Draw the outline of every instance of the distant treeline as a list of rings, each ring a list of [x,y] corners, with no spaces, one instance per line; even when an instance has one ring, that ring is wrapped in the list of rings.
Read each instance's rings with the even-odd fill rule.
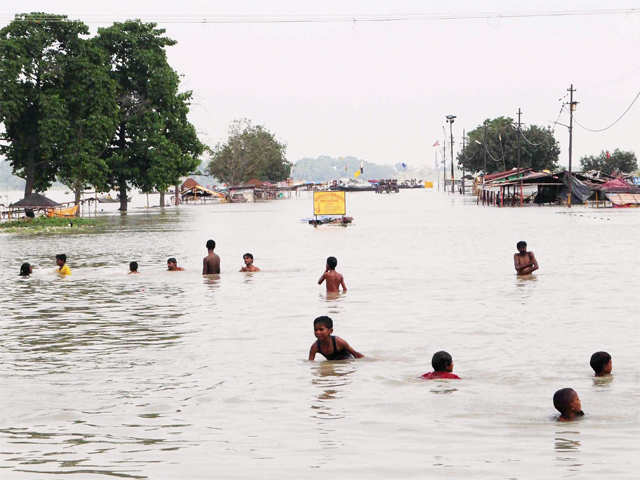
[[[322,155],[316,158],[304,158],[296,162],[293,166],[291,176],[297,180],[302,180],[310,182],[320,183],[342,178],[354,178],[354,173],[360,170],[361,162],[363,162],[363,172],[358,178],[363,180],[387,178],[391,178],[397,175],[398,171],[396,167],[385,165],[379,165],[367,162],[351,156],[336,158]]]

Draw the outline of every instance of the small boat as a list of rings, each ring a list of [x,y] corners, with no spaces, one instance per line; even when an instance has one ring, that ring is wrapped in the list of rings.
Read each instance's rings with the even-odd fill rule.
[[[71,207],[62,207],[52,208],[47,210],[47,217],[75,217],[80,206],[76,205]]]

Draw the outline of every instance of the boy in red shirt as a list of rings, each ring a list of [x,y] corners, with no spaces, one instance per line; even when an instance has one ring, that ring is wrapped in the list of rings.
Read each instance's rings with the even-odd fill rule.
[[[422,375],[422,378],[427,379],[460,379],[460,377],[452,373],[454,365],[450,354],[445,351],[437,351],[432,358],[432,366],[434,370],[433,372],[426,373]]]

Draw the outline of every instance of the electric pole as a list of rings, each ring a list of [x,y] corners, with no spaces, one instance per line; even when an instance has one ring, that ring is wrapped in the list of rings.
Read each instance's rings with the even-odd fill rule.
[[[521,122],[521,109],[519,108],[517,113],[518,115],[518,126],[517,147],[517,164],[518,172],[520,169],[520,150]]]
[[[573,97],[573,93],[576,91],[573,87],[573,83],[568,90],[570,93],[570,103],[569,101],[570,108],[569,137],[569,170],[568,193],[568,207],[571,208],[572,186],[572,141],[573,119],[573,113],[578,102],[574,102]]]
[[[462,169],[462,175],[461,182],[462,194],[464,197],[465,191],[465,171],[464,158],[466,143],[466,132],[464,128],[463,130],[462,145],[462,154],[461,154],[463,158]]]
[[[444,188],[442,189],[446,192],[447,191],[446,186],[446,132],[444,124],[442,127],[443,129],[443,160],[443,184]]]
[[[484,123],[483,142],[484,149],[483,153],[484,161],[484,171],[485,177],[487,174],[487,147],[486,142],[487,128],[487,124],[486,120],[482,123]]]

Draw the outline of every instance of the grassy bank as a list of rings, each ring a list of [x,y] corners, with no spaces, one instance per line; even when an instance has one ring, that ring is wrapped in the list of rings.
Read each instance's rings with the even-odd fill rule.
[[[81,233],[93,230],[97,226],[102,222],[95,218],[79,218],[39,217],[32,219],[21,219],[4,222],[0,222],[0,233]]]

